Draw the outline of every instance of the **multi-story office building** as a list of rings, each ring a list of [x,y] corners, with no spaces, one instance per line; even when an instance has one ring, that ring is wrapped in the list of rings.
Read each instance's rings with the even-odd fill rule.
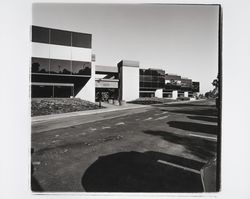
[[[95,82],[94,76],[95,72],[94,65],[92,62],[92,51],[91,47],[92,39],[92,35],[90,34],[81,33],[34,26],[32,26],[32,56],[31,63],[32,61],[31,74],[31,97],[69,97],[73,96],[92,101],[95,94],[94,88]]]
[[[106,66],[95,66],[95,56],[92,55],[92,35],[90,34],[61,30],[36,26],[32,26],[32,31],[31,86],[31,95],[33,98],[38,97],[77,97],[94,102],[98,92],[106,92],[113,98],[128,101],[141,97],[162,97],[175,99],[178,97],[193,97],[193,93],[199,92],[199,82],[194,82],[190,79],[181,77],[180,75],[166,74],[164,70],[151,68],[147,69],[139,69],[139,62],[124,60],[118,63],[116,67]],[[97,78],[98,75],[102,75],[102,77]]]

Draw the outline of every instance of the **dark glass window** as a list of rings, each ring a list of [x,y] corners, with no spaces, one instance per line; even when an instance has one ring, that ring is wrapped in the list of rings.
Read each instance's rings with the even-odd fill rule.
[[[51,29],[51,39],[50,43],[52,44],[61,45],[71,46],[71,32],[67,31],[57,30]]]
[[[51,86],[46,86],[32,85],[32,89],[31,94],[32,98],[41,97],[53,97],[53,87]]]
[[[58,97],[67,98],[71,96],[73,96],[73,87],[67,86],[54,86],[54,97]]]
[[[152,80],[152,76],[144,76],[143,79],[143,81],[147,82],[151,82]]]
[[[152,82],[151,85],[153,88],[158,88],[158,83],[156,82]]]
[[[53,74],[71,74],[71,65],[69,60],[61,60],[51,59],[50,64],[50,73]]]
[[[152,71],[150,70],[145,70],[144,73],[144,75],[152,75]]]
[[[32,42],[48,43],[49,43],[49,30],[48,28],[38,27],[36,26],[32,26]]]
[[[32,70],[31,68],[32,73],[49,73],[49,59],[41,58],[37,58],[33,57],[32,60]]]
[[[140,87],[144,87],[144,83],[142,82],[140,82]]]
[[[72,62],[72,75],[91,75],[91,63],[89,62],[73,61]]]
[[[72,46],[76,47],[91,48],[91,34],[77,33],[73,32],[72,35]]]
[[[151,82],[144,82],[144,87],[150,88],[151,86]]]

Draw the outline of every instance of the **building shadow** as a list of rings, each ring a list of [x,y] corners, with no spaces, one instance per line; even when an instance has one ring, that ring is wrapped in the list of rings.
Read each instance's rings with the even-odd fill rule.
[[[123,152],[100,157],[86,170],[82,178],[82,187],[88,192],[203,192],[203,189],[200,174],[174,166],[172,165],[175,164],[181,166],[185,166],[199,171],[204,164],[199,162],[175,156],[156,152],[148,152],[142,153],[131,151],[133,152]],[[161,162],[166,162],[172,164],[166,164]]]
[[[209,108],[213,108],[216,106],[214,105],[198,104],[156,104],[151,106],[162,107],[174,107],[174,108],[187,107],[185,108],[194,107]]]
[[[152,135],[159,136],[166,141],[170,142],[171,143],[180,145],[184,147],[190,153],[195,156],[205,160],[210,160],[210,159],[215,157],[216,155],[217,147],[217,143],[213,141],[207,140],[197,137],[183,136],[164,131],[160,131],[146,130],[147,131],[142,131],[146,134]]]
[[[199,120],[207,122],[218,122],[218,118],[214,117],[199,116],[186,116],[190,119],[195,120]]]
[[[179,121],[170,121],[166,123],[171,127],[180,129],[193,132],[207,133],[208,134],[217,135],[218,133],[218,126],[216,125],[205,124],[189,122]]]
[[[177,113],[186,114],[193,115],[208,116],[218,116],[218,110],[214,108],[206,108],[208,109],[188,110],[184,110],[186,109],[180,110],[167,110],[168,111],[173,113]],[[163,111],[167,111],[165,110],[163,110]]]

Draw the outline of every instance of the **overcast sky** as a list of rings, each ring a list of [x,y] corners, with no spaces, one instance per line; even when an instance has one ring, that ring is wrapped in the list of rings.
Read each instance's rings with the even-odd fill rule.
[[[96,54],[96,64],[115,66],[122,59],[134,60],[139,61],[141,68],[162,68],[168,73],[174,73],[200,82],[201,93],[214,89],[211,83],[217,76],[218,68],[218,6],[206,5],[182,5],[154,4],[148,5],[144,4],[124,5],[82,4],[33,4],[33,25],[83,32],[92,34],[92,45],[93,53]]]

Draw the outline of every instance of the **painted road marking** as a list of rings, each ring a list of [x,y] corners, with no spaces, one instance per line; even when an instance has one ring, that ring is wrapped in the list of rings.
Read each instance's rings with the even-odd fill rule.
[[[137,118],[136,121],[140,120],[141,119]]]
[[[178,168],[188,171],[198,174],[200,174],[200,171],[198,170],[193,169],[179,165],[172,163],[162,160],[157,160],[157,162],[168,165]]]
[[[153,115],[157,116],[162,115],[167,113],[169,112],[165,111],[164,112],[156,114]]]
[[[92,128],[91,126],[90,130],[93,131],[98,130],[96,128]]]
[[[151,117],[144,119],[144,121],[147,121],[152,119],[152,117]]]
[[[112,127],[107,126],[103,126],[102,129],[110,129]]]
[[[191,136],[198,137],[202,138],[209,139],[216,141],[217,141],[217,137],[213,137],[200,135],[194,134],[188,134]]]
[[[118,122],[120,123],[116,123],[115,125],[124,125],[126,123],[122,122]]]
[[[154,120],[162,120],[167,118],[169,116],[165,116],[157,118]]]

